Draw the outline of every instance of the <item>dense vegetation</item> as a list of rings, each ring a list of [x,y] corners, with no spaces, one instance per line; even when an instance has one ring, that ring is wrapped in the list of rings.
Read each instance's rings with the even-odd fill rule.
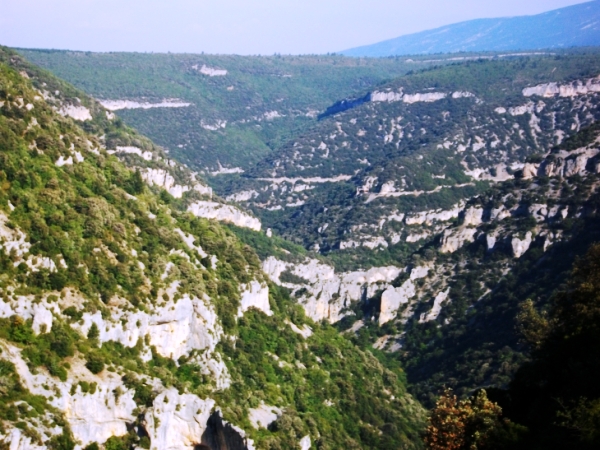
[[[532,122],[529,114],[498,114],[497,108],[516,108],[534,101],[523,96],[522,89],[539,83],[554,82],[567,83],[592,77],[600,71],[600,60],[596,52],[524,58],[505,61],[475,61],[435,68],[404,76],[377,88],[381,92],[427,93],[431,91],[448,93],[448,97],[435,102],[403,103],[369,102],[322,120],[310,130],[286,143],[275,153],[242,174],[228,177],[228,181],[213,182],[217,192],[223,195],[254,191],[255,195],[244,203],[280,235],[309,249],[316,245],[344,270],[396,262],[403,265],[416,246],[390,240],[390,236],[400,233],[403,237],[415,230],[389,220],[379,228],[378,223],[392,212],[407,213],[438,209],[450,209],[460,202],[485,192],[490,184],[483,179],[475,180],[464,172],[479,169],[490,176],[497,176],[498,166],[505,167],[508,176],[515,171],[511,167],[543,154],[558,143],[557,129],[567,137],[600,117],[597,101],[585,107],[570,98],[545,98],[537,113],[539,123]],[[350,179],[310,185],[310,189],[294,189],[304,181],[272,183],[279,177],[312,177],[333,178],[344,175]],[[339,249],[342,240],[360,242],[380,236],[387,240],[388,246],[376,248]],[[377,194],[386,183],[393,183],[397,190],[416,193],[412,195],[376,198],[368,202],[369,194]],[[450,98],[452,92],[468,92],[474,97]],[[356,192],[371,181],[369,193]]]
[[[153,102],[176,98],[191,103],[191,107],[174,109],[124,110],[118,113],[127,123],[135,127],[183,161],[198,169],[217,169],[218,165],[246,167],[268,155],[286,141],[314,124],[318,113],[340,98],[357,93],[409,71],[433,65],[416,58],[409,62],[395,58],[380,60],[346,58],[339,56],[312,55],[300,56],[241,56],[215,55],[95,53],[20,49],[20,53],[35,63],[50,70],[89,94],[101,99],[127,99]],[[224,76],[208,76],[198,71],[203,65],[228,71]],[[201,125],[215,126],[220,121],[227,121],[227,126],[213,130],[205,129]],[[269,121],[264,114],[277,111],[278,116]]]
[[[299,440],[308,434],[318,448],[419,448],[419,434],[423,421],[423,409],[406,391],[405,374],[399,369],[387,370],[376,358],[341,337],[334,328],[313,323],[282,287],[269,285],[271,317],[252,309],[242,316],[238,314],[243,286],[253,280],[265,283],[257,254],[228,228],[185,212],[186,204],[198,195],[192,191],[177,200],[161,189],[144,185],[138,172],[142,158],[127,154],[122,160],[138,169],[132,169],[104,148],[132,144],[154,153],[148,164],[165,165],[162,151],[118,120],[109,120],[104,110],[89,97],[31,65],[10,50],[0,49],[0,224],[3,233],[2,244],[22,239],[23,245],[10,251],[0,247],[0,301],[11,316],[0,319],[0,389],[2,446],[13,427],[24,431],[26,439],[58,449],[72,450],[78,438],[71,433],[63,411],[48,404],[58,397],[95,394],[104,386],[91,375],[118,374],[124,385],[113,392],[116,400],[126,389],[132,391],[138,420],[128,425],[129,434],[110,437],[107,442],[92,443],[86,448],[128,449],[136,446],[150,448],[149,437],[134,431],[144,427],[143,418],[162,389],[174,386],[178,392],[216,399],[225,420],[243,427],[259,448],[281,449],[297,447]],[[199,350],[175,360],[160,354],[147,335],[127,344],[101,337],[104,330],[94,323],[85,334],[80,329],[86,318],[96,314],[109,326],[140,326],[126,320],[126,314],[150,314],[163,304],[189,298],[204,299],[219,317],[213,333],[218,336],[222,327],[226,335],[215,349],[231,375],[232,387],[217,390],[213,376],[202,367]],[[72,388],[65,393],[48,388],[43,396],[32,395],[22,386],[25,371],[41,373]],[[282,408],[280,418],[267,429],[253,429],[247,414],[262,401]],[[17,312],[37,305],[58,306],[50,326],[36,324],[29,314]],[[80,123],[55,112],[69,101],[88,107],[93,119]],[[312,336],[304,338],[290,328],[291,321],[298,327],[312,326]],[[64,93],[46,101],[40,95],[49,89]],[[276,239],[282,251],[296,250],[295,245]],[[26,366],[15,371],[16,354],[23,358]],[[184,243],[180,234],[193,237],[193,246]],[[41,432],[57,425],[61,433]],[[217,259],[199,256],[198,248]],[[251,242],[257,238],[248,233],[245,239]],[[56,164],[71,157],[71,164]],[[166,288],[176,285],[174,294]]]
[[[539,311],[531,300],[521,303],[518,318],[518,325],[523,343],[529,350],[530,360],[522,364],[507,389],[492,389],[488,391],[491,402],[483,390],[473,395],[471,399],[460,401],[448,390],[443,394],[433,410],[425,439],[426,447],[433,450],[465,449],[563,449],[567,448],[588,449],[597,448],[600,443],[600,428],[598,405],[600,398],[597,382],[600,371],[600,364],[595,346],[600,344],[599,323],[599,294],[600,245],[594,244],[583,258],[577,260],[564,289],[557,292]]]

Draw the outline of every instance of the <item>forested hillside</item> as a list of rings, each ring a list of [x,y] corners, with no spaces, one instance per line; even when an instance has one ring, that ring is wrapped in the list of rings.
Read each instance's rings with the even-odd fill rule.
[[[290,288],[311,317],[335,323],[360,345],[385,350],[390,358],[402,361],[417,396],[430,405],[443,386],[452,386],[462,395],[478,387],[506,385],[525,357],[513,327],[519,304],[529,298],[545,301],[566,277],[571,263],[597,239],[597,128],[600,63],[596,54],[501,61],[480,61],[434,69],[406,76],[369,93],[368,100],[344,111],[325,116],[314,129],[284,146],[279,153],[231,181],[227,198],[249,206],[278,234],[327,256],[327,262],[309,258],[264,257],[263,266],[272,279]]]
[[[244,448],[419,448],[423,445],[424,413],[416,398],[426,407],[453,405],[449,387],[464,401],[454,408],[491,414],[502,431],[497,448],[543,448],[544,432],[563,443],[577,434],[552,419],[566,413],[565,426],[596,430],[580,416],[596,407],[596,395],[544,387],[543,371],[558,361],[548,347],[565,331],[551,320],[542,331],[528,327],[560,315],[552,296],[568,293],[573,279],[585,286],[573,264],[598,241],[600,166],[600,52],[589,50],[504,58],[446,55],[443,61],[421,60],[418,65],[444,64],[408,73],[409,60],[349,60],[339,57],[230,58],[205,55],[134,55],[20,51],[75,80],[114,111],[7,50],[3,52],[4,188],[4,303],[6,376],[38,396],[35,367],[64,394],[43,401],[64,424],[63,440],[102,443],[110,436],[89,439],[67,407],[75,396],[94,396],[101,381],[85,371],[100,368],[119,389],[113,401],[129,393],[138,409],[117,422],[125,446],[155,442],[181,409],[198,409],[194,431],[181,434],[186,446],[232,439]],[[24,416],[15,397],[5,431],[34,442]],[[537,412],[556,392],[572,403],[552,410],[539,422],[514,410]],[[197,139],[208,147],[178,146],[179,133],[200,129]],[[131,124],[163,135],[166,150],[132,130]],[[235,120],[244,131],[238,143],[231,140]],[[291,77],[267,78],[276,66]],[[488,397],[502,406],[509,425]],[[252,139],[268,147],[244,147]],[[203,117],[190,113],[203,104]]]
[[[423,410],[406,391],[403,371],[386,369],[376,358],[347,341],[332,327],[314,323],[286,292],[266,279],[256,253],[210,215],[211,207],[210,190],[187,168],[167,158],[164,152],[86,95],[27,62],[11,50],[0,49],[0,444],[10,449],[67,449],[192,448],[199,447],[238,449],[267,448],[419,448]],[[257,229],[253,222],[238,212],[230,220]]]
[[[126,121],[196,169],[217,172],[221,165],[228,169],[245,168],[270,153],[288,139],[315,123],[317,115],[330,104],[343,97],[354,94],[413,70],[439,63],[428,61],[397,59],[375,60],[322,55],[292,56],[246,56],[222,55],[97,53],[30,50],[20,49],[21,54],[103,102],[110,108],[120,108],[119,115]]]

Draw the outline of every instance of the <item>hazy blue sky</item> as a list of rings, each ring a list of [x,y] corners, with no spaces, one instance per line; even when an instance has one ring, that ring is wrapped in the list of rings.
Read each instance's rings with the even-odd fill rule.
[[[535,14],[585,1],[579,0],[290,0],[0,0],[0,44],[18,47],[53,48],[98,51],[134,51],[257,54],[297,54],[334,52],[460,21],[478,18]]]

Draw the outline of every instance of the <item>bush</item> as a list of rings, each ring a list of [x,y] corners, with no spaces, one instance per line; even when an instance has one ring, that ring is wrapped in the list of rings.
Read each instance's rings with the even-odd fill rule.
[[[98,374],[104,369],[105,365],[103,358],[99,355],[95,353],[90,353],[87,358],[87,361],[85,365],[93,374]]]

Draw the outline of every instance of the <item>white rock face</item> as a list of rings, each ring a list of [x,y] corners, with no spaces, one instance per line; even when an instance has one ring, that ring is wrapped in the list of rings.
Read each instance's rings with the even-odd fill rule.
[[[61,155],[57,161],[55,163],[56,166],[61,167],[67,165],[73,165],[73,158],[74,157],[70,156],[67,158]]]
[[[352,302],[359,301],[365,293],[368,297],[374,294],[376,290],[389,284],[404,270],[393,266],[373,268],[367,271],[359,271],[336,274],[334,268],[313,259],[307,259],[301,264],[286,263],[273,257],[269,257],[263,263],[263,270],[273,282],[286,287],[294,291],[305,288],[307,292],[299,299],[299,303],[304,307],[307,315],[316,321],[326,320],[333,324],[345,316],[344,309]],[[279,277],[286,270],[306,280],[306,284],[300,285],[282,282]]]
[[[211,131],[217,131],[217,130],[226,128],[227,124],[227,120],[217,120],[211,123],[208,123],[203,120],[201,120],[201,127],[204,129]]]
[[[312,329],[307,325],[305,325],[301,328],[300,328],[292,322],[286,319],[285,323],[289,325],[292,330],[293,331],[298,334],[302,336],[303,338],[308,339],[313,333]]]
[[[147,168],[141,171],[142,179],[151,186],[155,185],[163,188],[175,198],[181,198],[186,191],[194,190],[202,194],[212,196],[212,188],[197,183],[192,186],[176,184],[174,177],[165,170],[163,169],[155,169]]]
[[[402,101],[404,95],[401,89],[399,92],[392,92],[394,91],[384,92],[376,91],[372,92],[370,98],[372,102],[393,102]]]
[[[596,77],[583,81],[579,80],[566,84],[559,85],[557,82],[543,84],[523,89],[522,94],[527,97],[536,96],[544,97],[548,98],[557,96],[562,97],[573,97],[593,93],[600,92],[600,78]]]
[[[21,231],[18,227],[10,228],[7,225],[9,220],[4,213],[0,211],[0,247],[8,256],[13,250],[18,257],[23,257],[25,253],[28,253],[31,245],[27,240],[25,233]]]
[[[183,102],[177,99],[164,99],[163,101],[155,103],[134,101],[130,100],[99,100],[100,104],[105,108],[111,111],[115,111],[125,109],[140,109],[163,108],[179,108],[191,106],[191,103]]]
[[[274,406],[270,406],[262,403],[258,407],[249,410],[249,419],[251,423],[255,429],[263,428],[267,428],[270,424],[277,420],[282,413],[281,409]]]
[[[469,209],[465,211],[464,226],[477,226],[482,223],[483,209],[481,208],[470,207]]]
[[[218,163],[219,169],[215,171],[210,172],[211,175],[216,176],[216,175],[229,174],[242,173],[245,171],[241,168],[237,167],[232,168],[228,168],[224,167],[219,163],[219,165]]]
[[[216,401],[209,398],[205,400],[191,394],[179,394],[176,388],[170,388],[157,396],[151,409],[145,416],[145,424],[151,439],[153,449],[168,450],[178,450],[187,449],[192,450],[194,446],[200,443],[201,437],[206,428],[206,424]]]
[[[429,93],[418,93],[410,95],[411,94],[405,94],[403,98],[403,102],[409,104],[420,102],[433,102],[441,100],[447,97],[447,93],[435,92]]]
[[[263,116],[265,120],[271,120],[282,117],[285,117],[285,115],[283,115],[277,111],[273,110],[274,111],[269,111],[264,113]]]
[[[449,229],[445,230],[442,236],[440,252],[445,253],[452,253],[456,251],[460,248],[466,243],[470,243],[474,241],[474,237],[477,231],[475,228],[466,228],[462,227],[457,229]]]
[[[422,323],[437,319],[442,308],[442,304],[447,300],[450,290],[450,287],[448,289],[437,294],[434,300],[434,304],[432,308],[429,313],[425,313],[421,315],[419,322]]]
[[[417,234],[411,234],[406,237],[406,242],[411,243],[419,242],[421,240],[426,239],[432,235],[430,233],[425,231],[425,232]]]
[[[201,247],[194,244],[195,238],[193,235],[186,233],[179,229],[173,230],[178,233],[189,248],[193,250],[202,258],[206,258],[208,255]]]
[[[529,248],[532,242],[532,234],[530,231],[526,233],[525,239],[521,240],[516,237],[512,238],[511,242],[513,253],[516,258],[520,258]]]
[[[212,77],[217,76],[226,76],[228,72],[227,70],[223,69],[219,69],[210,67],[203,64],[199,69],[197,65],[192,66],[193,68],[197,70],[201,73],[208,76]]]
[[[38,369],[35,375],[30,372],[28,366],[22,358],[19,349],[11,345],[0,342],[3,357],[14,363],[18,374],[26,388],[34,394],[48,398],[48,392],[44,386],[47,386],[56,393],[50,401],[50,404],[64,413],[76,439],[80,440],[84,446],[94,441],[105,442],[111,435],[121,436],[127,433],[126,425],[133,422],[135,418],[133,411],[136,407],[133,397],[133,392],[126,389],[121,380],[119,375],[108,372],[104,372],[97,376],[92,374],[84,366],[84,362],[80,360],[73,361],[67,382],[62,382],[55,377],[50,376],[44,369]],[[72,386],[80,380],[97,383],[98,387],[95,393],[82,393],[80,388],[75,389],[74,395],[70,393]],[[119,387],[122,393],[117,399],[113,391]]]
[[[251,308],[255,308],[260,310],[270,317],[273,313],[270,308],[269,299],[269,291],[268,286],[262,286],[259,282],[254,280],[246,286],[241,295],[241,310],[240,314]]]
[[[180,282],[174,281],[165,292],[159,291],[158,298],[162,299],[164,293],[168,295],[168,300],[159,305],[154,306],[150,312],[136,311],[127,311],[117,308],[112,309],[111,318],[104,320],[99,311],[94,314],[84,313],[81,324],[74,324],[73,328],[79,329],[85,336],[94,322],[100,331],[99,342],[116,341],[128,347],[134,347],[139,340],[149,336],[151,346],[155,346],[158,353],[162,356],[176,360],[183,356],[187,356],[196,349],[201,352],[196,361],[206,375],[212,375],[218,389],[223,389],[229,386],[230,378],[225,365],[214,349],[224,333],[218,321],[218,317],[210,300],[206,295],[204,300],[181,293],[179,300],[174,300]]]
[[[192,204],[188,207],[188,211],[198,217],[203,217],[209,219],[214,219],[220,221],[233,223],[233,224],[238,226],[252,229],[259,232],[261,228],[261,224],[259,220],[229,205],[224,205],[219,203],[207,201],[199,201]]]
[[[536,176],[538,171],[539,166],[538,164],[526,163],[523,168],[523,178],[526,179],[530,179]]]
[[[410,273],[410,280],[414,280],[426,277],[428,274],[430,270],[430,268],[426,266],[420,266],[412,269]]]
[[[523,115],[527,113],[532,114],[536,111],[536,107],[534,103],[532,102],[528,102],[527,104],[516,107],[513,107],[508,109],[508,113],[513,116],[518,116]]]
[[[161,306],[157,306],[151,314],[139,311],[131,312],[113,311],[113,321],[103,319],[99,312],[94,314],[84,313],[82,325],[74,325],[86,335],[93,322],[97,324],[100,332],[99,342],[115,341],[129,347],[134,346],[139,339],[149,335],[151,343],[162,356],[169,357],[175,360],[182,356],[187,355],[193,350],[214,350],[222,333],[216,314],[208,298],[203,301],[185,294],[176,302],[171,298]],[[168,292],[173,295],[176,291],[178,283],[174,282]],[[125,322],[124,326],[121,321]]]
[[[7,318],[16,315],[26,320],[33,319],[32,327],[35,333],[39,334],[44,326],[46,331],[50,331],[52,327],[54,315],[59,315],[60,311],[57,304],[48,302],[47,298],[43,298],[39,303],[34,303],[32,296],[18,296],[10,300],[4,298],[0,298],[0,317]]]
[[[505,208],[503,204],[497,208],[495,208],[491,209],[490,214],[490,219],[493,221],[500,221],[511,216],[511,215],[510,211]]]
[[[580,155],[574,159],[570,159],[565,162],[564,175],[565,177],[569,177],[578,174],[584,173],[588,158],[587,155]]]
[[[80,163],[84,161],[84,157],[83,156],[80,152],[76,151],[77,152],[74,152],[75,161],[79,163]]]
[[[310,450],[312,443],[311,444],[311,439],[309,435],[306,435],[299,441],[299,445],[301,450]]]
[[[379,319],[379,324],[381,325],[395,318],[401,305],[406,304],[416,293],[416,288],[414,284],[414,280],[426,277],[429,271],[429,267],[416,267],[411,272],[409,280],[405,281],[400,287],[396,288],[390,286],[383,292],[381,300],[381,307]]]
[[[132,146],[117,146],[116,148],[116,152],[118,153],[122,153],[135,154],[141,157],[145,160],[149,161],[152,160],[153,156],[152,152],[148,151],[143,151],[142,149]]]
[[[315,183],[324,183],[335,182],[348,181],[353,177],[350,175],[337,175],[339,176],[329,178],[317,177],[303,177],[291,178],[287,177],[269,178],[257,178],[257,180],[271,182],[275,184],[288,183],[293,185],[299,181],[310,184]]]
[[[0,440],[4,443],[10,443],[9,450],[43,450],[48,448],[45,446],[39,446],[35,443],[33,443],[30,437],[25,436],[24,432],[16,428],[6,430],[8,431],[4,434],[0,433]]]
[[[88,108],[82,106],[68,105],[64,105],[56,111],[61,115],[66,117],[70,117],[76,120],[83,121],[92,120],[92,116]]]
[[[458,217],[465,204],[461,203],[449,210],[441,210],[441,209],[429,211],[425,211],[408,215],[406,217],[404,222],[408,225],[423,225],[421,224],[431,225],[436,222],[440,221],[441,222],[448,221]]]
[[[15,260],[12,262],[15,268],[21,263],[25,263],[31,272],[37,272],[42,269],[46,269],[54,273],[57,269],[56,263],[49,257],[29,255],[25,257],[31,246],[27,239],[26,235],[17,227],[11,228],[7,226],[8,219],[0,210],[0,248],[8,255],[14,252]],[[66,266],[64,259],[61,255],[57,255],[63,267]]]
[[[381,235],[376,237],[372,237],[369,239],[359,242],[351,240],[345,241],[340,242],[340,249],[343,250],[349,248],[353,248],[362,246],[367,247],[371,249],[376,249],[374,248],[382,247],[387,248],[389,244],[387,242]]]
[[[242,202],[248,201],[258,196],[260,194],[255,190],[249,190],[247,191],[242,191],[231,195],[227,197],[226,198],[227,201]]]
[[[467,91],[457,91],[452,94],[452,98],[454,99],[465,98],[472,98],[476,96],[472,93]]]
[[[390,286],[383,292],[381,299],[381,306],[379,318],[379,325],[382,325],[394,319],[396,316],[400,307],[404,304],[408,303],[411,298],[415,296],[416,290],[414,280],[424,278],[429,273],[429,267],[416,267],[411,272],[410,278],[397,288]]]
[[[490,252],[494,248],[497,240],[497,237],[493,234],[487,234],[486,237],[486,242],[487,248]]]

